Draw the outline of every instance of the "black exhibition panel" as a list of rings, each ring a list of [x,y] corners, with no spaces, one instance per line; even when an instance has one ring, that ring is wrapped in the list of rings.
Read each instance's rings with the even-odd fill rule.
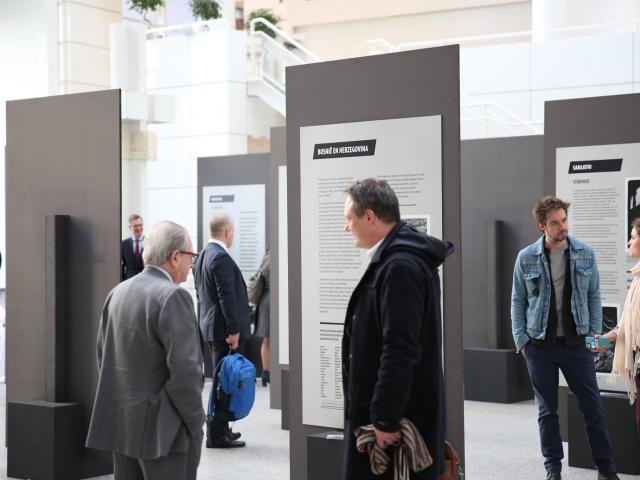
[[[12,477],[52,479],[86,478],[112,472],[112,455],[83,448],[92,409],[98,376],[96,350],[96,341],[101,310],[107,294],[120,280],[121,180],[121,141],[120,90],[104,91],[7,102],[6,184],[7,211],[7,278],[11,288],[7,290],[7,423],[8,475]]]
[[[443,237],[456,245],[456,252],[445,261],[443,276],[444,357],[447,437],[464,456],[462,313],[460,298],[461,283],[460,182],[460,135],[459,50],[458,45],[287,67],[287,112],[286,141],[287,145],[289,280],[290,350],[289,374],[290,400],[289,404],[291,479],[307,480],[307,437],[330,429],[302,424],[302,373],[301,248],[300,127],[438,115],[442,116],[442,216]],[[340,462],[341,458],[326,460]]]

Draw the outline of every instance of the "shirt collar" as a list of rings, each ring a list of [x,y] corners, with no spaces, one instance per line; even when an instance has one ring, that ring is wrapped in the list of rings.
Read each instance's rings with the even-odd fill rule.
[[[166,270],[159,266],[153,265],[146,265],[151,268],[152,268],[161,272],[172,282],[174,282],[173,279],[170,274]]]
[[[383,237],[382,239],[378,241],[375,245],[368,250],[367,250],[366,254],[371,258],[373,258],[377,251],[379,247],[386,237]]]
[[[556,253],[560,253],[561,252],[565,253],[568,251],[569,247],[568,241],[565,241],[565,242],[564,246],[557,250],[552,252],[546,245],[545,243],[544,246],[544,250],[546,254]]]
[[[220,240],[211,238],[209,241],[209,243],[214,243],[220,246],[228,253],[229,253],[228,247],[221,241]]]
[[[143,235],[138,239],[141,243],[144,239],[144,235]],[[132,236],[131,238],[134,243],[136,240],[136,238]]]

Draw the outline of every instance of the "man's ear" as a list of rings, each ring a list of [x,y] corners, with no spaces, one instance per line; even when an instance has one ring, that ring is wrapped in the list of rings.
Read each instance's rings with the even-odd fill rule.
[[[366,209],[365,212],[366,218],[369,222],[373,221],[375,217],[374,212],[370,209]]]

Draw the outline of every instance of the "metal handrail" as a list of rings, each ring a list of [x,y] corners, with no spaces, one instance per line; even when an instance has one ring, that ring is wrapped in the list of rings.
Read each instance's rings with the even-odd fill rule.
[[[211,29],[229,29],[229,23],[228,19],[220,18],[218,19],[195,22],[186,24],[182,24],[160,27],[149,29],[146,32],[147,37],[153,37],[162,36],[172,32],[190,33],[195,31],[199,28],[208,27]]]
[[[262,46],[264,46],[264,43],[268,44],[270,48],[277,50],[282,54],[286,55],[292,59],[298,64],[303,64],[308,62],[304,59],[294,53],[265,33],[261,31],[256,31],[252,34],[254,38],[261,39],[263,43]]]
[[[259,22],[264,25],[269,29],[285,40],[288,43],[292,45],[302,52],[306,54],[308,57],[317,62],[322,61],[317,55],[309,50],[300,43],[287,34],[272,23],[264,18],[260,17],[251,20],[250,25],[250,36],[254,37],[256,33],[256,26]]]
[[[461,99],[465,101],[459,106],[468,108],[481,107],[485,108],[487,107],[491,107],[500,112],[506,117],[510,117],[513,121],[512,124],[520,124],[528,128],[535,133],[541,134],[542,132],[529,121],[519,116],[500,105],[492,101],[483,102],[479,102],[473,99],[465,93],[461,92]]]
[[[484,41],[511,39],[530,36],[531,37],[548,33],[560,33],[588,31],[632,26],[634,31],[638,31],[639,22],[618,22],[614,23],[606,23],[544,29],[520,31],[486,35],[481,35],[449,38],[437,40],[431,40],[416,42],[405,42],[394,45],[382,38],[371,39],[366,43],[371,47],[380,47],[385,48],[390,52],[455,44],[470,43]]]
[[[284,82],[284,74],[280,80],[279,75],[286,65],[297,65],[321,61],[321,58],[309,50],[289,35],[264,18],[255,18],[249,22],[249,64],[253,71],[249,74],[271,92],[275,93],[283,98],[286,94],[286,86]],[[275,60],[274,67],[279,70],[268,72],[265,64],[270,59]],[[262,25],[275,34],[273,37],[262,31],[257,29],[257,25]],[[295,52],[290,49],[286,46],[294,46]]]

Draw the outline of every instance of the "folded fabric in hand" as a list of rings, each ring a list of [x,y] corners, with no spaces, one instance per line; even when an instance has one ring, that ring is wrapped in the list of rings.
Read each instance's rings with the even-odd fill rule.
[[[425,469],[433,464],[433,460],[423,438],[410,420],[403,417],[400,421],[401,438],[394,446],[393,456],[394,480],[410,480],[410,471],[417,472]],[[373,474],[383,474],[389,467],[390,459],[385,450],[377,446],[373,424],[355,428],[354,433],[356,437],[356,448],[361,453],[369,453],[371,470]]]

